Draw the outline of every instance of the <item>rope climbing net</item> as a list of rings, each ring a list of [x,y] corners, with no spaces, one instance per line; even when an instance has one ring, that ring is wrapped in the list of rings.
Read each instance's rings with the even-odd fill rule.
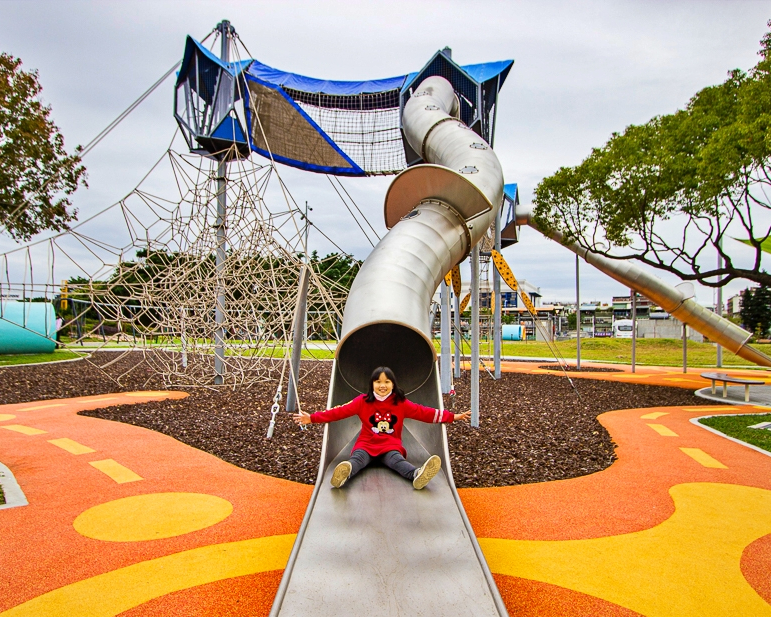
[[[141,351],[142,359],[131,370],[145,362],[171,386],[212,386],[215,367],[215,338],[224,335],[224,385],[235,386],[276,379],[286,371],[299,295],[298,285],[302,269],[309,269],[305,347],[312,357],[332,348],[337,337],[347,291],[360,263],[342,251],[323,258],[307,255],[307,222],[274,166],[240,159],[230,163],[226,184],[218,176],[216,162],[196,155],[180,154],[169,148],[135,189],[123,199],[64,233],[0,254],[0,307],[11,301],[54,303],[59,319],[60,346],[78,351],[90,351],[116,347],[124,352],[108,362],[88,359],[120,383],[117,359],[132,351]],[[265,197],[269,186],[277,184],[282,203],[270,208]],[[226,220],[218,220],[217,203],[223,196],[227,204]],[[215,261],[223,230],[226,250],[219,266]],[[218,325],[215,317],[218,300],[223,313]]]
[[[309,93],[286,88],[287,92],[297,103],[341,149],[369,175],[390,174],[397,173],[407,167],[400,127],[399,90],[344,96],[319,93]]]

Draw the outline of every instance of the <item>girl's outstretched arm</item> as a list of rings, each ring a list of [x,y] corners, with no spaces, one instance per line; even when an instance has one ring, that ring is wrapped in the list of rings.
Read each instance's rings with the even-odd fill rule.
[[[301,425],[306,425],[311,423],[311,418],[309,414],[300,410],[297,414],[293,414],[293,419],[296,424]]]
[[[471,410],[458,414],[453,414],[454,416],[454,422],[463,421],[469,421],[471,417]]]

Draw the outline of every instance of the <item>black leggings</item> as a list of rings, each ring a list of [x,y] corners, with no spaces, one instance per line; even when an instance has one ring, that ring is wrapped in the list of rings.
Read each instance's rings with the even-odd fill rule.
[[[402,456],[400,452],[395,450],[387,452],[377,457],[374,457],[362,449],[357,449],[352,452],[349,460],[352,466],[350,478],[355,475],[364,468],[369,465],[374,458],[378,459],[386,466],[392,469],[408,480],[413,480],[416,467],[411,464]]]

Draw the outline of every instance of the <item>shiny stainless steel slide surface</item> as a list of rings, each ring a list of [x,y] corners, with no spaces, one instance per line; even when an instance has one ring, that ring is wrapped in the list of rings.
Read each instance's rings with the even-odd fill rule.
[[[271,611],[271,617],[360,615],[373,616],[459,616],[504,617],[508,615],[454,486],[444,425],[406,421],[403,438],[410,462],[418,466],[432,453],[442,457],[442,471],[420,492],[390,469],[368,467],[338,490],[328,483],[335,465],[347,457],[360,427],[358,416],[326,425],[317,482]],[[405,106],[403,118],[405,137],[428,164],[411,167],[395,178],[386,197],[385,214],[389,232],[371,253],[354,281],[347,303],[330,386],[328,406],[343,404],[368,388],[369,375],[379,365],[391,366],[412,402],[442,408],[435,351],[431,341],[429,311],[432,295],[447,272],[468,254],[492,224],[502,201],[503,179],[500,165],[490,146],[457,119],[458,101],[449,82],[438,76],[423,80]]]
[[[291,582],[283,599],[280,615],[314,616],[327,615],[408,616],[499,615],[455,502],[446,476],[441,471],[423,491],[415,491],[409,482],[385,467],[368,468],[353,478],[339,491],[328,485],[334,465],[347,458],[351,443],[327,467],[304,537],[302,548],[293,569]],[[419,466],[429,455],[406,429],[404,442],[410,462]]]

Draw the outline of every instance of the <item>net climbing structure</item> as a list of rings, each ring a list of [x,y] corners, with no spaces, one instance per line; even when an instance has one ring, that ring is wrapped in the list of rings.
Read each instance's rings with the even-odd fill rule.
[[[321,80],[275,69],[251,58],[229,22],[221,22],[213,32],[223,45],[219,57],[202,43],[188,36],[174,89],[174,115],[187,147],[183,153],[171,146],[133,191],[122,199],[67,231],[0,254],[0,325],[9,318],[11,303],[23,302],[22,318],[13,317],[15,326],[26,327],[28,310],[37,300],[56,306],[56,327],[46,324],[40,336],[51,338],[56,331],[60,346],[78,350],[116,344],[141,351],[144,363],[171,385],[205,386],[232,385],[282,379],[298,368],[297,342],[302,340],[310,356],[336,344],[347,294],[360,263],[327,236],[338,251],[321,259],[308,249],[308,213],[298,206],[280,175],[281,164],[330,176],[361,176],[397,173],[423,160],[403,139],[400,114],[415,85],[431,74],[450,79],[459,97],[461,120],[491,143],[494,129],[496,97],[514,62],[508,61],[462,66],[452,61],[450,49],[440,51],[419,71],[391,78],[362,81]],[[100,355],[91,361],[119,381],[124,374],[119,353],[107,361]]]
[[[141,349],[144,361],[172,385],[212,385],[216,297],[224,292],[225,384],[234,385],[279,378],[285,372],[302,270],[308,269],[307,316],[304,325],[307,339],[318,340],[316,351],[335,339],[347,293],[346,280],[354,276],[359,262],[342,252],[323,258],[305,256],[306,219],[290,197],[276,207],[269,207],[264,197],[271,183],[283,183],[273,164],[256,165],[246,159],[231,163],[226,190],[229,207],[226,222],[228,250],[221,268],[216,268],[218,183],[216,162],[196,155],[182,154],[169,149],[140,184],[123,199],[69,231],[0,255],[2,302],[54,302],[60,319],[60,345],[80,352],[123,343],[127,351]],[[111,360],[90,360],[120,381],[119,353]],[[174,190],[174,195],[159,195],[148,190],[158,175]],[[57,278],[58,271],[78,272],[62,282]]]

